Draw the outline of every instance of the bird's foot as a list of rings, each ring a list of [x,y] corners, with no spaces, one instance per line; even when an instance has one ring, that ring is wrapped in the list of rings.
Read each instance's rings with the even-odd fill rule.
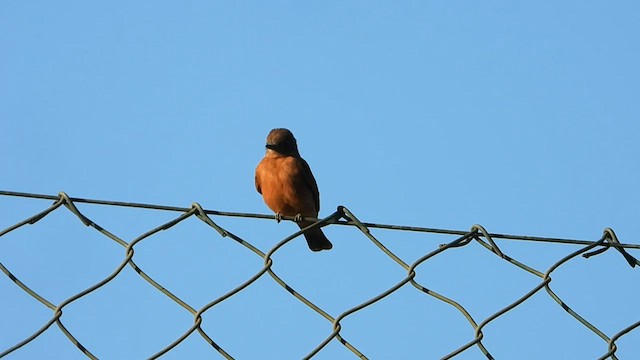
[[[295,215],[293,220],[298,223],[303,221],[303,218],[301,214],[299,213]]]
[[[277,223],[281,222],[282,218],[282,214],[278,213],[275,214],[275,219]]]

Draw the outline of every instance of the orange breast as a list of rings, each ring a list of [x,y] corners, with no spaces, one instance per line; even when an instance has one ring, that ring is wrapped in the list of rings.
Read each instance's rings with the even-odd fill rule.
[[[293,216],[299,214],[303,216],[316,217],[318,213],[313,200],[312,190],[307,184],[303,173],[304,169],[299,164],[296,158],[290,157],[264,157],[256,169],[256,181],[260,188],[264,201],[271,210],[277,213],[288,216]]]

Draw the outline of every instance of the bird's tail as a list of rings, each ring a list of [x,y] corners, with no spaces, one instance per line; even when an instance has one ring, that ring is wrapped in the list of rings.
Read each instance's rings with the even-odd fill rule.
[[[324,234],[320,228],[316,227],[308,230],[307,232],[303,233],[304,237],[305,237],[309,247],[313,251],[328,250],[332,248],[332,244]],[[312,224],[312,222],[303,222],[298,224],[301,229]]]

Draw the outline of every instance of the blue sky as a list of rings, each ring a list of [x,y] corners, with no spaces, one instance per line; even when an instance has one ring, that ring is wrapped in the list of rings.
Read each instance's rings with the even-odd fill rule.
[[[637,2],[420,2],[219,2],[11,2],[0,3],[0,119],[3,125],[1,190],[115,200],[189,207],[195,201],[208,209],[270,214],[253,185],[253,173],[264,152],[265,136],[272,127],[288,127],[296,135],[302,156],[309,162],[321,189],[321,217],[344,205],[363,221],[465,230],[478,223],[491,232],[597,240],[605,227],[612,227],[622,242],[638,244],[640,204],[638,155],[640,56]],[[173,341],[192,325],[192,315],[157,291],[128,266],[112,282],[65,307],[62,322],[98,358],[146,358]],[[82,224],[63,207],[37,223],[0,237],[0,264],[55,305],[110,275],[124,258],[124,248]],[[331,333],[332,324],[302,304],[266,275],[245,290],[204,313],[203,329],[235,358],[302,358]],[[299,237],[274,254],[274,271],[294,288],[334,317],[386,290],[407,274],[354,228],[330,225],[325,231],[334,244],[332,252],[311,253]],[[263,267],[261,258],[193,218],[140,242],[133,259],[146,273],[196,309],[245,281]],[[473,339],[473,330],[458,311],[408,285],[379,302],[344,319],[341,334],[369,358],[440,358]],[[543,291],[485,327],[483,343],[497,359],[597,358],[607,351],[607,344],[568,315]],[[478,323],[532,289],[541,281],[474,244],[443,253],[417,267],[417,282],[464,305]],[[572,308],[610,336],[637,321],[638,274],[613,250],[589,259],[576,258],[553,273],[551,287]],[[51,318],[52,313],[0,274],[0,352],[28,337]],[[78,204],[83,214],[128,242],[180,213]],[[291,222],[214,217],[217,223],[266,252],[297,228]],[[409,264],[455,237],[373,229],[374,236]],[[543,272],[578,246],[501,241],[497,244],[508,255]],[[6,358],[85,358],[56,326]],[[0,197],[0,227],[5,228],[46,208],[50,201]],[[219,355],[195,333],[163,358],[211,358]],[[640,355],[640,329],[619,339],[619,359]],[[315,359],[356,358],[335,339]],[[476,347],[455,358],[483,359]]]

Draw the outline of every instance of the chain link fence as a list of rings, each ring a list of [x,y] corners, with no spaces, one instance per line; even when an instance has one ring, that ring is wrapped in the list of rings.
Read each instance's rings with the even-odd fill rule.
[[[325,319],[329,330],[324,339],[308,351],[305,360],[320,354],[331,342],[337,342],[358,358],[367,359],[367,354],[356,343],[349,340],[342,327],[345,319],[370,307],[381,300],[408,288],[450,306],[468,323],[474,336],[445,354],[426,356],[450,359],[476,348],[488,359],[494,359],[490,347],[486,345],[484,329],[487,325],[520,307],[536,294],[545,294],[582,327],[602,340],[602,353],[598,359],[617,359],[618,340],[640,327],[640,321],[630,318],[627,326],[608,332],[601,330],[567,304],[553,289],[552,275],[559,268],[580,256],[588,258],[612,249],[620,254],[619,259],[626,262],[633,268],[640,264],[626,249],[640,249],[640,245],[621,243],[612,229],[606,228],[602,236],[596,241],[497,234],[490,233],[479,225],[474,225],[467,231],[389,225],[363,222],[347,208],[341,206],[331,215],[283,239],[265,253],[256,246],[220,225],[212,218],[221,217],[242,217],[256,219],[274,219],[269,215],[225,212],[204,209],[196,202],[190,208],[74,198],[62,192],[57,196],[0,191],[0,195],[54,201],[47,208],[0,231],[0,243],[10,233],[22,231],[26,225],[34,225],[54,212],[69,210],[82,223],[123,248],[125,255],[109,276],[57,303],[34,291],[27,281],[21,281],[5,263],[12,254],[0,254],[0,269],[12,283],[51,312],[51,318],[29,336],[5,349],[0,348],[0,358],[18,352],[56,326],[81,353],[92,359],[99,358],[89,347],[82,344],[78,335],[66,327],[62,320],[72,304],[80,299],[91,297],[95,291],[118,278],[126,267],[131,267],[140,277],[164,296],[193,316],[193,324],[170,343],[149,355],[150,359],[160,358],[185,342],[188,338],[199,337],[223,358],[234,359],[234,353],[217,342],[216,337],[203,329],[203,315],[224,301],[230,301],[261,279],[270,279],[312,312]],[[318,226],[347,226],[355,228],[406,274],[392,286],[361,303],[338,314],[331,314],[296,290],[274,271],[274,255],[293,240],[309,229]],[[261,258],[262,267],[231,290],[199,307],[191,305],[167,289],[136,264],[136,248],[141,242],[173,227],[189,218],[196,218],[221,237],[229,240]],[[452,298],[435,291],[416,279],[420,266],[444,253],[467,246],[472,243],[478,244],[497,259],[536,279],[536,284],[518,298],[485,318],[476,318],[469,309]],[[151,209],[179,214],[163,224],[141,234],[130,241],[126,241],[99,225],[80,211],[76,205],[80,203],[122,208]],[[450,241],[410,262],[403,259],[373,235],[371,229],[438,234],[449,237]],[[498,244],[499,240],[510,240],[572,245],[578,249],[567,254],[545,269],[537,269],[515,259],[504,252]],[[11,323],[4,322],[1,327],[12,327]],[[287,221],[293,218],[283,217]]]

